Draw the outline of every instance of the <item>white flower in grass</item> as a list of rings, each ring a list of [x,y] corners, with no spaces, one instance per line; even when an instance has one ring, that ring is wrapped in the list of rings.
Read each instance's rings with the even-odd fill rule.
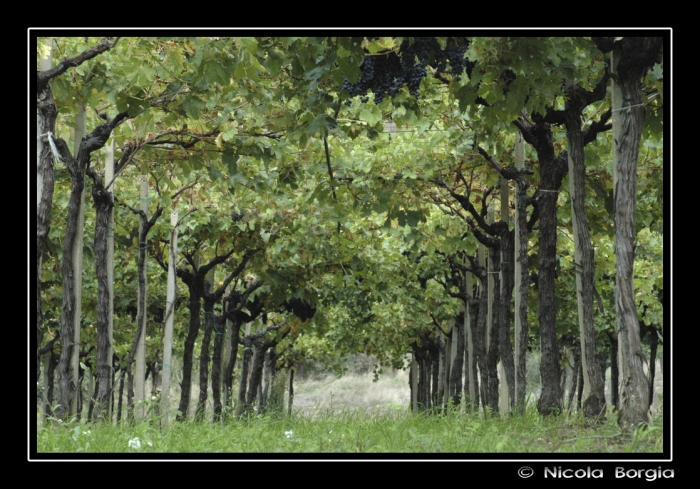
[[[81,432],[85,435],[89,435],[91,434],[91,430],[89,430]]]
[[[142,447],[141,446],[140,438],[136,437],[131,439],[130,439],[128,443],[128,447],[134,449],[138,450]]]
[[[147,444],[149,447],[152,447],[153,445],[151,441],[148,441]]]
[[[293,431],[291,430],[287,431],[285,431],[285,437],[289,439],[293,437]]]

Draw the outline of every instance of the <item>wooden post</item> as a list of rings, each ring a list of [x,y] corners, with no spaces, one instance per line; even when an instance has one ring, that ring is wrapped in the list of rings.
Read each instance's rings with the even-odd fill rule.
[[[82,189],[80,206],[76,236],[72,252],[73,256],[74,285],[75,297],[75,306],[73,312],[74,335],[73,337],[74,345],[71,360],[71,369],[73,378],[73,382],[76,387],[71,403],[70,411],[71,415],[78,415],[78,401],[81,394],[79,379],[79,364],[80,342],[81,333],[80,331],[82,300],[83,243],[84,239],[84,218],[85,188]],[[86,136],[86,113],[83,106],[79,104],[79,110],[75,117],[74,144],[73,155],[77,157],[81,141]]]
[[[147,251],[147,244],[139,242],[139,249],[143,248],[146,255],[146,261],[142,271],[143,275],[141,278],[146,285],[144,291],[144,297],[138,300],[139,309],[142,302],[144,305],[143,318],[141,326],[141,333],[138,339],[137,348],[135,356],[134,391],[135,419],[141,419],[146,415],[144,403],[145,399],[145,342],[147,323],[147,262],[148,258]],[[148,175],[142,174],[140,180],[140,209],[147,217],[148,213]],[[140,217],[139,237],[141,235],[144,224],[144,219]],[[137,317],[141,314],[139,310]]]
[[[511,400],[509,394],[509,388],[508,377],[505,373],[502,360],[499,360],[498,367],[499,377],[501,381],[499,385],[500,396],[499,409],[501,413],[506,414],[510,412]],[[509,193],[508,180],[501,176],[500,179],[500,221],[509,225]],[[501,301],[506,301],[504,284],[505,286],[505,282],[503,274],[503,264],[499,266],[500,276],[500,295]],[[505,261],[502,250],[500,257],[501,262]],[[501,322],[499,328],[503,327]],[[510,302],[511,298],[506,298]]]
[[[165,324],[163,354],[161,405],[162,423],[163,427],[167,428],[170,424],[170,383],[172,372],[172,351],[174,312],[176,293],[176,274],[177,240],[178,210],[174,209],[171,215],[171,230],[167,286]]]
[[[107,236],[107,270],[109,297],[108,328],[108,357],[110,360],[110,385],[114,382],[113,359],[113,326],[114,316],[113,312],[114,306],[114,206],[111,207],[109,219],[109,230]],[[114,137],[106,146],[105,173],[105,183],[113,181],[114,175]],[[107,190],[112,196],[112,201],[114,201],[115,183],[113,183]],[[109,419],[112,419],[112,404],[110,401],[109,406]]]
[[[515,230],[514,246],[515,250],[515,284],[516,290],[515,299],[515,394],[516,412],[523,415],[526,383],[525,366],[525,354],[527,347],[528,324],[527,319],[527,290],[529,290],[527,243],[527,232],[525,207],[523,200],[526,196],[524,187],[520,181],[516,181]],[[524,140],[522,134],[518,132],[515,139],[515,165],[517,169],[524,169]],[[523,176],[522,183],[526,183]]]
[[[474,406],[478,406],[479,402],[479,391],[477,387],[477,379],[474,367],[476,363],[475,354],[476,350],[475,345],[475,339],[473,336],[471,326],[471,314],[469,310],[468,303],[465,302],[466,309],[464,318],[464,322],[466,345],[465,349],[468,353],[465,363],[469,380],[469,397],[470,401]],[[465,277],[466,289],[465,294],[468,300],[473,299],[473,276],[471,272],[465,272]]]
[[[43,144],[41,140],[37,138],[37,207],[41,203],[43,188],[43,168],[40,166],[41,162],[41,155],[43,148]],[[49,365],[51,355],[51,351],[43,355],[44,368],[43,385],[42,391],[45,398],[43,399],[42,404],[51,404],[53,399],[46,399],[48,392],[48,387],[50,382],[49,375],[50,370]],[[49,53],[47,57],[40,60],[40,71],[46,71],[52,68],[52,53],[53,43],[51,39],[46,41],[50,48]],[[37,106],[37,136],[41,136],[41,123],[39,115],[39,109]],[[45,406],[42,410],[42,423],[47,415],[46,414],[52,407],[47,408]],[[41,276],[41,257],[39,257],[37,273]],[[41,318],[41,311],[37,311],[37,316]],[[41,345],[37,344],[37,352]]]
[[[411,400],[412,410],[413,414],[418,414],[419,410],[418,403],[418,385],[419,365],[415,358],[415,354],[411,353],[411,395],[412,399]]]

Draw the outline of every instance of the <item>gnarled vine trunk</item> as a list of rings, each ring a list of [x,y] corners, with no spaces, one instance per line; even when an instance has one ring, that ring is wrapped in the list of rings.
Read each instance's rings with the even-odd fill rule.
[[[555,277],[556,271],[557,212],[557,200],[562,181],[568,170],[566,151],[555,158],[551,127],[539,118],[532,126],[525,119],[516,122],[525,140],[535,148],[538,154],[541,178],[539,191],[535,198],[539,220],[538,284],[541,362],[540,371],[542,390],[538,403],[538,411],[545,416],[561,412],[563,399],[560,384],[560,369],[559,350],[556,333]]]
[[[604,391],[604,378],[597,357],[594,320],[593,314],[594,310],[594,255],[585,208],[585,165],[583,133],[580,128],[580,113],[585,104],[572,95],[566,115],[567,136],[569,145],[569,176],[572,213],[572,221],[574,236],[576,281],[582,367],[584,379],[584,392],[583,413],[588,419],[604,417],[606,405]],[[570,93],[576,92],[575,87]]]
[[[49,82],[37,86],[37,206],[36,265],[36,336],[37,340],[36,349],[36,368],[37,380],[40,375],[40,360],[41,356],[39,352],[44,336],[44,328],[42,324],[41,280],[42,274],[41,269],[42,253],[50,228],[51,211],[54,188],[54,159],[50,145],[49,138],[55,129],[57,111]],[[46,59],[41,60],[41,70],[45,71],[51,68],[52,59],[50,54]]]
[[[181,395],[178,409],[180,413],[176,419],[180,421],[186,420],[190,401],[195,342],[199,332],[201,319],[200,318],[202,290],[202,284],[198,281],[194,279],[186,283],[189,290],[189,311],[190,315],[188,331],[185,342],[183,354],[183,374],[181,384]],[[198,274],[195,270],[194,275]]]
[[[640,345],[640,332],[633,287],[633,277],[635,250],[636,169],[645,111],[642,98],[641,79],[654,64],[661,61],[663,46],[663,38],[627,38],[615,42],[612,54],[613,80],[614,200],[616,275],[615,301],[620,373],[620,409],[618,423],[624,431],[633,431],[640,423],[648,422],[649,392],[649,382],[643,371],[643,364],[646,360]]]
[[[89,172],[94,181],[92,193],[96,214],[94,247],[97,282],[97,336],[98,340],[97,353],[97,392],[94,409],[92,415],[94,421],[107,418],[109,414],[109,402],[112,389],[112,361],[110,353],[109,323],[110,305],[110,287],[107,268],[107,237],[109,230],[110,211],[113,206],[113,199],[110,193],[105,190],[100,178],[94,170],[90,168]]]

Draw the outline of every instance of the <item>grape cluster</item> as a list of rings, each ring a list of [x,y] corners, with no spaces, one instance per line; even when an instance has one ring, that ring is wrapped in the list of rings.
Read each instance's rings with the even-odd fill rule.
[[[448,72],[448,62],[452,76],[458,81],[465,68],[469,75],[474,65],[464,55],[469,43],[450,38],[444,51],[434,37],[416,37],[412,42],[406,39],[401,43],[399,54],[393,51],[385,54],[374,55],[366,57],[360,68],[361,74],[357,82],[352,83],[345,78],[342,87],[352,97],[361,96],[360,100],[364,103],[368,101],[367,93],[371,90],[374,94],[374,100],[377,105],[387,96],[395,96],[403,86],[407,85],[410,94],[417,98],[421,81],[427,74],[427,65],[434,66],[437,71],[443,73]],[[344,103],[348,106],[352,103],[348,100]]]
[[[232,217],[232,221],[235,223],[236,222],[242,221],[244,217],[244,213],[242,211],[239,213],[234,212],[231,217]]]
[[[243,293],[234,290],[226,299],[227,303],[226,307],[228,318],[243,323],[247,323],[251,322],[262,314],[264,315],[264,304],[259,296],[252,300],[244,301],[245,297]],[[240,303],[244,303],[243,307],[240,307]],[[247,308],[247,312],[243,308]]]
[[[451,72],[456,81],[460,81],[462,73],[466,70],[469,75],[475,63],[469,61],[464,55],[467,47],[467,45],[458,45],[454,39],[449,39],[445,49],[443,52],[444,56],[437,62],[437,70],[440,72],[447,72],[447,63],[448,61],[451,68]]]
[[[281,305],[288,311],[292,313],[296,316],[303,321],[313,318],[316,312],[316,308],[311,306],[306,300],[299,298],[293,297]]]
[[[357,82],[353,84],[346,79],[343,81],[342,89],[347,91],[351,97],[359,96],[362,103],[368,102],[369,98],[366,94],[371,90],[374,94],[375,103],[379,104],[388,93],[391,96],[395,95],[406,82],[405,74],[398,56],[393,52],[391,53],[367,57],[361,66],[361,75]],[[349,99],[345,104],[350,105]]]
[[[434,37],[416,37],[412,42],[408,39],[404,39],[400,47],[400,50],[405,67],[409,69],[414,66],[416,61],[425,66],[433,63],[440,58],[440,45]]]

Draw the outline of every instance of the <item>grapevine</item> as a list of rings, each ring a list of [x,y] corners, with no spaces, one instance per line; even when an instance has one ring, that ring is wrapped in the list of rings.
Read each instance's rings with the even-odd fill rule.
[[[459,81],[466,69],[468,76],[475,65],[464,56],[469,42],[462,39],[449,38],[445,48],[441,49],[435,37],[417,37],[412,40],[406,39],[402,42],[398,53],[394,51],[367,56],[360,67],[361,75],[354,84],[345,78],[341,88],[348,93],[350,97],[360,97],[360,101],[365,104],[369,99],[367,94],[370,90],[374,95],[374,102],[379,105],[386,96],[393,97],[406,85],[410,94],[418,99],[421,81],[427,74],[429,65],[438,73],[450,73],[455,81]],[[346,99],[345,104],[351,106],[351,101]]]

